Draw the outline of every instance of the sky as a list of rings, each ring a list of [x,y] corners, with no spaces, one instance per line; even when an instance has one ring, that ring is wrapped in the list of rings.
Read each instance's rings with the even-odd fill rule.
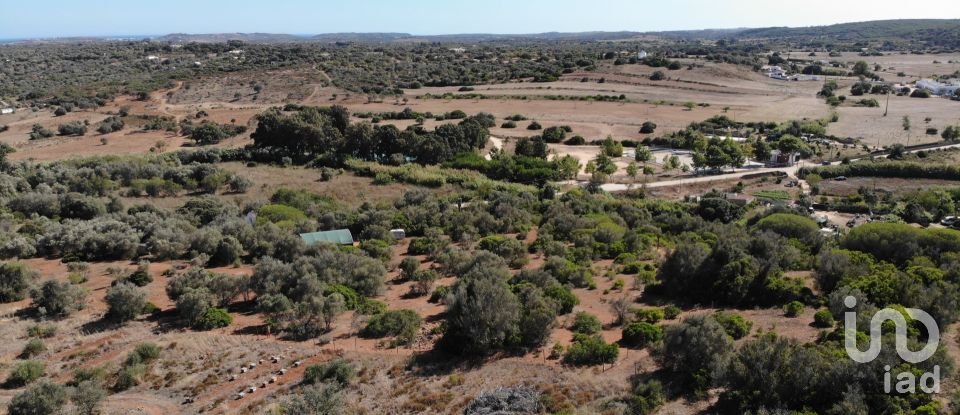
[[[475,33],[518,34],[524,33],[602,31],[651,31],[780,26],[808,26],[860,21],[902,18],[960,18],[960,9],[954,0],[915,0],[905,4],[901,1],[875,0],[868,3],[844,0],[810,0],[791,2],[763,0],[592,0],[487,0],[475,1],[445,0],[262,0],[43,0],[38,1],[4,1],[0,8],[0,39],[85,36],[156,35],[172,33],[211,33],[250,32],[298,34],[350,32],[397,32],[421,35]]]

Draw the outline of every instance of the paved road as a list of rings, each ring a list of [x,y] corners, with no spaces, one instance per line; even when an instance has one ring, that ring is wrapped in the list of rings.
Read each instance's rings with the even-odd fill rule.
[[[795,166],[779,168],[767,168],[741,169],[734,172],[712,175],[673,179],[646,183],[646,188],[658,188],[680,186],[696,183],[703,183],[717,181],[723,181],[742,178],[744,176],[762,173],[782,172],[794,178],[801,167],[814,167],[818,164],[805,162]],[[601,186],[602,189],[609,192],[619,192],[628,190],[628,185],[620,183],[608,183]],[[946,144],[938,146],[905,151],[911,153],[922,151],[927,151],[954,148],[960,148],[960,144]],[[886,154],[873,156],[875,158],[887,158]],[[840,161],[835,161],[830,165],[839,165]],[[632,188],[639,188],[640,184],[634,184]],[[585,185],[587,181],[581,181],[580,184]],[[850,161],[857,161],[862,159],[853,159]]]
[[[795,176],[800,166],[792,166],[794,167],[772,168],[742,169],[733,172],[721,174],[680,178],[646,183],[646,188],[658,188],[687,185],[695,183],[699,183],[728,180],[741,178],[744,176],[763,173],[783,172],[790,176]],[[618,183],[607,183],[600,186],[602,189],[609,192],[618,192],[628,190],[628,184]],[[587,181],[567,181],[560,184],[576,184],[587,185]],[[639,183],[632,185],[632,188],[638,188],[643,185]]]

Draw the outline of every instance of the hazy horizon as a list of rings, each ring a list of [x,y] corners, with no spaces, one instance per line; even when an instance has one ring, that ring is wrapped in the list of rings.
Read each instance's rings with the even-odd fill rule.
[[[642,32],[783,26],[798,27],[878,20],[905,19],[960,19],[960,11],[947,0],[922,0],[905,11],[900,4],[889,1],[875,1],[868,10],[853,3],[816,0],[789,6],[756,0],[739,1],[734,4],[716,4],[707,0],[677,0],[668,4],[619,0],[604,0],[591,7],[569,0],[535,0],[517,4],[503,0],[491,0],[478,7],[474,4],[454,3],[432,0],[413,0],[402,4],[385,0],[367,0],[329,4],[304,0],[277,0],[266,2],[252,0],[196,2],[179,0],[131,5],[117,0],[81,2],[54,0],[43,3],[7,3],[0,19],[0,39],[75,37],[132,37],[157,36],[175,33],[205,34],[220,33],[260,33],[306,35],[333,33],[407,33],[415,35],[478,34],[525,34],[551,32],[629,31]]]

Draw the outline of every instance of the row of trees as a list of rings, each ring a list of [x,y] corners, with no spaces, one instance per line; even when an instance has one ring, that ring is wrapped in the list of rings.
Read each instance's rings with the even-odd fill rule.
[[[252,136],[255,147],[279,150],[297,160],[321,159],[326,163],[336,164],[349,157],[396,164],[415,161],[421,164],[437,164],[450,159],[459,154],[482,148],[486,144],[489,134],[487,128],[493,126],[493,120],[483,115],[466,118],[457,124],[444,124],[429,132],[417,125],[402,131],[391,125],[377,126],[367,123],[350,124],[349,113],[344,107],[334,106],[329,108],[301,107],[292,112],[285,112],[278,108],[274,108],[257,116],[258,126]]]

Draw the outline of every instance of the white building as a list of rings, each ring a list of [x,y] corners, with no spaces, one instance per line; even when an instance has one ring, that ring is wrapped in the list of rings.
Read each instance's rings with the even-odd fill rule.
[[[960,88],[960,84],[955,81],[950,83],[944,83],[929,79],[923,79],[916,82],[916,87],[927,90],[934,95],[949,96],[955,95]]]
[[[3,108],[1,109],[0,110],[0,115],[12,114],[14,113],[14,109],[12,108]]]
[[[789,80],[786,70],[785,70],[779,66],[766,65],[762,67],[762,71],[766,73],[768,77],[775,79],[784,80]]]
[[[644,60],[647,56],[648,58],[648,53],[644,50],[639,50],[638,53],[637,58],[640,60]]]
[[[774,150],[771,152],[771,156],[767,164],[771,166],[792,166],[796,164],[799,160],[799,153],[784,153],[779,150]]]

